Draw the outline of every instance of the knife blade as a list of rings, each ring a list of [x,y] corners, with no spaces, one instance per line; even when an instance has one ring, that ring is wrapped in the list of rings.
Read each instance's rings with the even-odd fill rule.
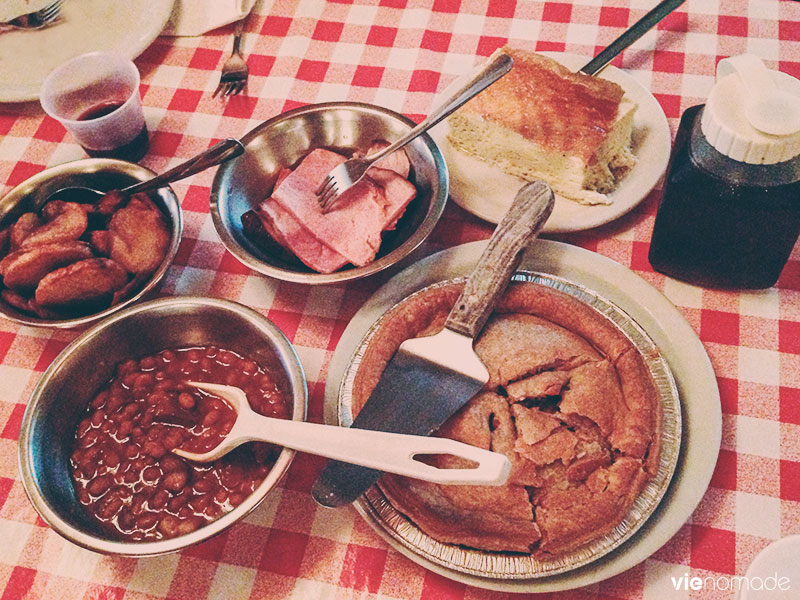
[[[543,181],[534,181],[522,187],[508,211],[496,228],[485,250],[463,288],[441,331],[434,335],[404,341],[389,362],[374,390],[354,420],[351,427],[428,436],[468,402],[488,381],[489,373],[473,349],[473,344],[521,260],[522,252],[538,233],[552,211],[554,200],[552,189]],[[380,477],[381,471],[330,460],[312,488],[312,495],[319,504],[328,507],[338,507],[354,501]]]

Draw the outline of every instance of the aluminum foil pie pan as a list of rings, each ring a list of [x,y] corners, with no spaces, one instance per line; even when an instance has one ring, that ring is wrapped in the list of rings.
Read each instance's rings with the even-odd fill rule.
[[[441,542],[431,537],[392,505],[377,485],[369,489],[356,503],[357,509],[374,525],[410,551],[433,563],[452,570],[474,576],[502,580],[530,580],[563,573],[585,566],[614,550],[631,538],[653,513],[666,492],[678,463],[682,428],[680,399],[677,386],[667,362],[647,333],[622,309],[590,289],[556,276],[536,272],[520,271],[513,276],[513,281],[530,282],[550,287],[573,296],[606,317],[628,338],[641,354],[654,382],[661,401],[662,425],[660,462],[656,474],[645,486],[625,516],[612,531],[570,552],[547,558],[508,552],[489,552]],[[340,385],[338,411],[340,425],[349,426],[352,422],[352,394],[354,379],[370,341],[385,317],[386,312],[367,331],[353,355]],[[436,283],[419,290],[416,294],[464,280],[460,278]]]

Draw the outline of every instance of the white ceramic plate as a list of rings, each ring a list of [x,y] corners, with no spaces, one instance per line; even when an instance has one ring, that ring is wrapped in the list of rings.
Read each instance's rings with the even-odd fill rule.
[[[632,148],[638,162],[608,197],[613,201],[610,205],[585,206],[557,195],[555,207],[543,230],[551,233],[579,231],[603,225],[625,214],[642,201],[656,185],[666,170],[671,148],[671,133],[663,110],[651,93],[632,76],[613,66],[607,66],[598,76],[618,83],[630,99],[638,105],[634,118]],[[510,205],[517,191],[524,183],[521,179],[507,174],[494,166],[456,151],[447,140],[448,124],[446,120],[429,132],[440,147],[450,170],[450,196],[462,208],[489,222],[498,223]],[[549,56],[576,71],[587,62],[587,58],[574,55],[544,52]]]
[[[84,53],[101,50],[119,53],[130,58],[135,58],[160,34],[170,17],[174,0],[130,0],[120,1],[98,0],[65,0],[62,11],[62,21],[55,25],[41,30],[21,31],[9,31],[0,33],[0,102],[28,101],[37,99],[44,79],[51,70],[68,59]]]
[[[653,514],[636,534],[618,549],[581,568],[565,573],[533,580],[505,581],[464,574],[430,562],[394,540],[357,503],[356,508],[381,537],[396,550],[422,566],[449,578],[482,588],[514,592],[549,592],[586,586],[616,575],[643,561],[669,540],[687,520],[703,496],[713,473],[721,441],[721,410],[716,379],[708,357],[697,335],[678,309],[657,290],[626,267],[598,254],[560,242],[537,240],[523,259],[520,268],[554,275],[583,285],[611,301],[630,315],[652,338],[669,364],[676,381],[681,399],[683,434],[679,460],[670,487]],[[451,248],[421,260],[392,278],[369,299],[348,324],[334,353],[328,374],[325,392],[325,422],[338,424],[338,396],[341,379],[362,338],[374,321],[393,305],[411,293],[434,282],[470,274],[486,245],[486,241],[478,241]]]

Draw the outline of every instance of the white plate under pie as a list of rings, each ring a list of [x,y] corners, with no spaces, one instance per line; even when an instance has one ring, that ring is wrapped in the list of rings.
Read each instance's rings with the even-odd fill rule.
[[[18,102],[38,99],[42,83],[51,70],[70,58],[87,52],[102,51],[115,52],[134,59],[160,34],[170,17],[173,7],[174,0],[69,0],[63,3],[61,22],[42,30],[17,30],[0,33],[0,102]]]
[[[721,438],[721,410],[716,379],[708,357],[695,332],[677,308],[657,290],[629,269],[603,256],[572,245],[537,239],[523,260],[520,269],[551,274],[576,283],[594,291],[625,311],[653,340],[668,363],[680,392],[683,432],[679,460],[671,483],[659,505],[637,533],[615,550],[583,567],[563,573],[529,580],[505,580],[468,574],[434,563],[395,540],[359,501],[355,508],[388,544],[413,561],[446,577],[482,588],[514,592],[549,592],[586,586],[616,575],[643,561],[669,540],[687,520],[703,496],[713,473]],[[402,271],[377,291],[354,316],[343,333],[330,364],[325,391],[325,422],[335,424],[339,421],[339,391],[342,378],[365,333],[384,312],[414,291],[436,282],[469,274],[486,245],[484,240],[455,247],[428,257]]]
[[[634,118],[632,138],[632,150],[638,161],[609,196],[612,204],[587,206],[557,195],[554,210],[544,227],[543,232],[557,233],[579,231],[594,228],[612,221],[627,213],[647,197],[666,171],[671,147],[671,134],[664,111],[652,94],[630,74],[613,66],[608,66],[597,75],[619,84],[630,99],[638,105]],[[461,207],[480,218],[493,223],[500,222],[524,181],[476,158],[456,151],[447,139],[448,122],[444,121],[429,132],[439,146],[448,165],[450,176],[450,197]],[[588,62],[587,58],[569,54],[542,52],[575,71]]]

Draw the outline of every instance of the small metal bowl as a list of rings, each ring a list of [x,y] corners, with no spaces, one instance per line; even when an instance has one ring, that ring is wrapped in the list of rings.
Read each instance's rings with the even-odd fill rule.
[[[0,227],[6,227],[23,213],[39,210],[53,192],[68,186],[84,186],[103,191],[122,188],[137,182],[152,179],[156,174],[150,170],[137,164],[119,160],[94,158],[65,163],[44,170],[16,186],[0,199]],[[39,318],[19,311],[0,299],[0,315],[18,323],[31,326],[62,328],[77,328],[99,320],[137,301],[154,288],[162,279],[177,253],[183,229],[183,219],[181,207],[176,195],[169,186],[150,193],[150,197],[168,218],[171,237],[165,256],[158,268],[139,291],[132,296],[101,311],[80,317],[56,320]]]
[[[255,311],[230,301],[195,297],[158,299],[127,308],[88,329],[63,350],[43,374],[32,394],[23,417],[19,439],[18,456],[23,485],[36,511],[60,535],[80,546],[101,553],[132,556],[150,556],[176,551],[210,538],[239,520],[255,508],[277,484],[287,471],[295,452],[284,448],[265,480],[234,510],[189,534],[156,542],[121,541],[103,530],[78,501],[71,477],[70,462],[76,429],[90,401],[114,374],[116,365],[128,359],[149,356],[167,348],[215,345],[238,352],[284,376],[283,386],[293,407],[293,420],[305,420],[307,389],[302,366],[291,344],[277,326]]]
[[[393,111],[373,105],[349,102],[336,102],[311,105],[289,111],[265,122],[240,139],[247,149],[243,155],[219,167],[212,185],[210,210],[216,230],[226,248],[240,261],[257,272],[277,279],[308,284],[327,284],[359,279],[376,273],[394,265],[406,257],[426,239],[440,218],[448,196],[448,170],[437,145],[426,133],[404,147],[412,166],[410,179],[417,189],[417,196],[409,205],[394,231],[384,233],[381,248],[374,262],[362,267],[347,266],[334,273],[323,274],[285,260],[259,247],[243,234],[241,217],[246,211],[256,208],[271,192],[281,167],[291,167],[311,150],[319,147],[348,152],[367,149],[373,141],[380,139],[391,141],[398,139],[414,126],[414,122]]]

